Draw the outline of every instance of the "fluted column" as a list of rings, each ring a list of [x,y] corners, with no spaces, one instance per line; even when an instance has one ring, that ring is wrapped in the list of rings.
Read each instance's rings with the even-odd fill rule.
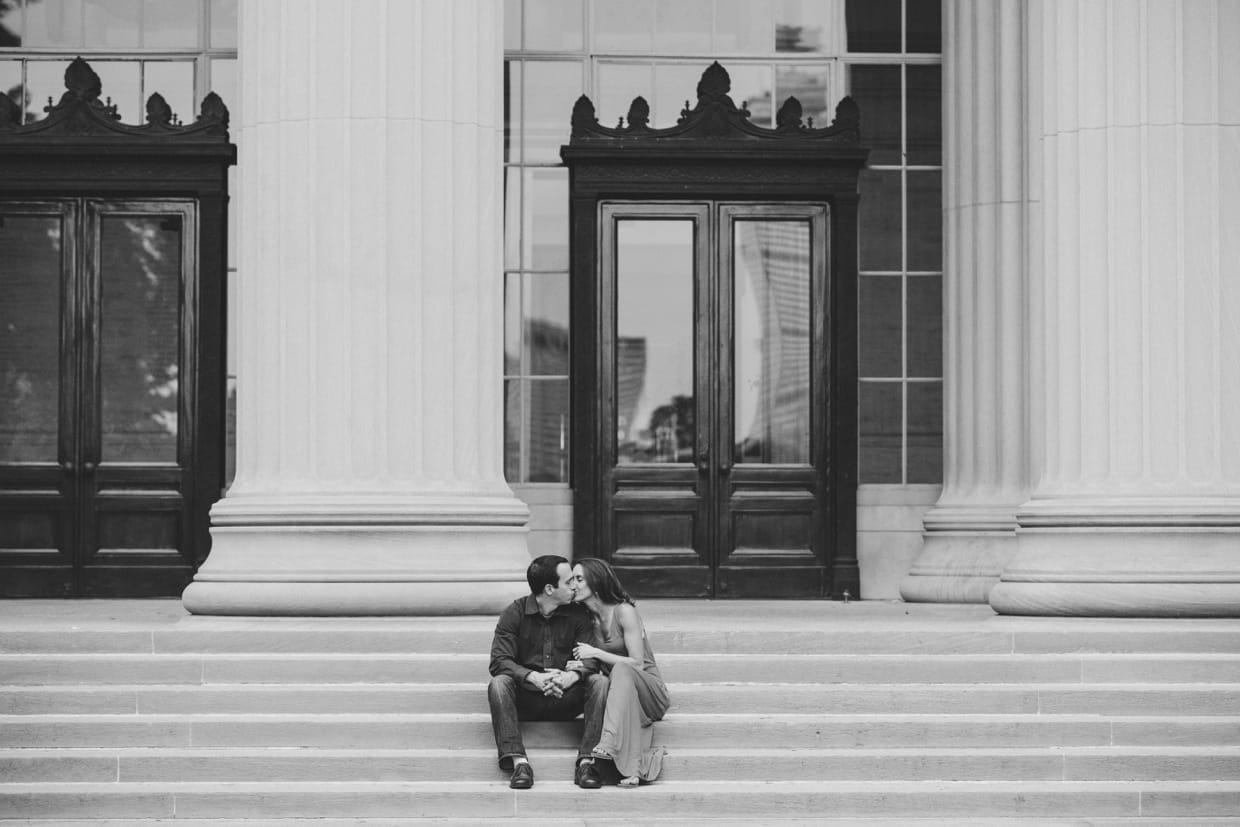
[[[1235,186],[1240,167],[1240,6],[1227,0],[1106,2],[1074,0],[1033,0],[1031,7],[1031,69],[1042,85],[1036,137],[1042,168],[1040,205],[1043,231],[1031,302],[1032,390],[1037,481],[1031,500],[1018,511],[1018,551],[990,596],[997,611],[1016,614],[1200,616],[1240,614],[1240,342],[1240,201]]]
[[[183,598],[190,612],[209,614],[426,614],[491,612],[525,589],[527,509],[505,485],[502,468],[501,332],[501,252],[502,8],[499,0],[370,0],[246,0],[240,10],[241,123],[238,372],[238,470],[235,484],[212,511],[212,551]]]
[[[938,503],[925,515],[923,548],[900,588],[906,601],[983,603],[1015,549],[1016,509],[1029,497],[1025,356],[1026,154],[1022,0],[948,0],[944,4],[944,315],[945,453],[944,486]]]

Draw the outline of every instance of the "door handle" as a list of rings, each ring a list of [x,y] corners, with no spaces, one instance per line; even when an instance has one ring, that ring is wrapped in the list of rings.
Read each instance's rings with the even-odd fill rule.
[[[720,465],[720,471],[721,475],[727,475],[731,473],[732,467],[731,463],[726,461]]]
[[[88,473],[93,472],[96,467],[96,463],[91,461],[87,461],[83,463],[83,469]]]
[[[74,466],[72,462],[67,461],[63,461],[58,464],[64,472],[69,473],[73,471]]]
[[[705,476],[709,470],[708,462],[709,458],[708,452],[704,451],[701,451],[698,456],[698,473]]]

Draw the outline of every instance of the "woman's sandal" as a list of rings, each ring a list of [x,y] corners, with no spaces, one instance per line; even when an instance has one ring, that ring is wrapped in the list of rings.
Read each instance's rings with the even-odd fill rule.
[[[639,786],[641,780],[640,777],[635,775],[621,778],[618,784],[619,787],[633,788]]]

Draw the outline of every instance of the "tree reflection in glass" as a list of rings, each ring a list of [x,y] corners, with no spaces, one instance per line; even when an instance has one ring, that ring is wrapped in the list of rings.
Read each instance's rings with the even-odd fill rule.
[[[100,344],[102,413],[102,460],[110,462],[175,462],[178,434],[181,256],[181,223],[178,216],[104,216],[100,245],[102,295]]]

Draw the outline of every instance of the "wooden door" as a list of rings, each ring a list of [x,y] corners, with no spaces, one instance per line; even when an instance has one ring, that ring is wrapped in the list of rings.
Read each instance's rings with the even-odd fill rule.
[[[197,212],[193,201],[176,199],[137,201],[78,199],[0,203],[0,291],[0,521],[0,594],[8,596],[142,596],[178,594],[191,577],[200,538],[194,537],[194,468],[197,372],[196,264]]]
[[[596,352],[601,355],[598,409],[603,463],[600,548],[637,594],[696,596],[822,596],[826,587],[827,439],[827,205],[615,202],[600,206],[600,319]]]

